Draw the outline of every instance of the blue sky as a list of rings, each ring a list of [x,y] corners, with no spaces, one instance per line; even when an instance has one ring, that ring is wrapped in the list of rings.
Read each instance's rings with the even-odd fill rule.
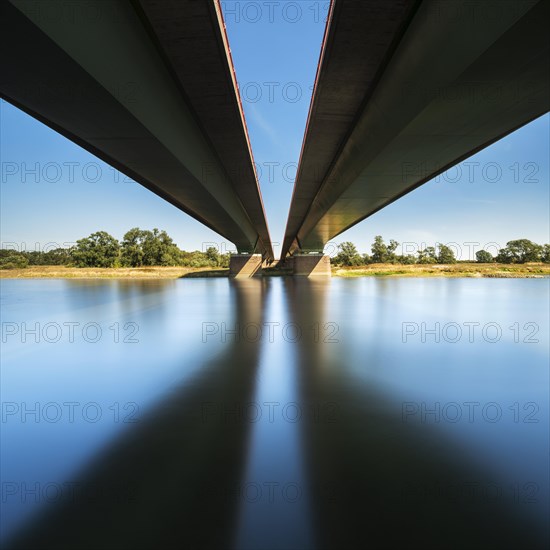
[[[128,228],[164,228],[184,250],[202,249],[214,242],[223,250],[233,248],[223,238],[64,138],[5,102],[0,103],[1,205],[1,245],[32,249],[48,247],[48,243],[70,243],[97,230],[104,229],[120,239]],[[457,243],[455,248],[464,260],[485,244],[493,252],[509,240],[524,237],[539,242],[550,242],[550,186],[549,181],[550,117],[546,115],[476,155],[463,164],[409,194],[335,239],[327,251],[333,251],[336,243],[351,240],[363,253],[368,251],[376,234],[405,243],[410,252],[423,243],[429,246],[436,242]],[[327,2],[264,2],[222,2],[229,39],[276,255],[283,237],[324,28]]]

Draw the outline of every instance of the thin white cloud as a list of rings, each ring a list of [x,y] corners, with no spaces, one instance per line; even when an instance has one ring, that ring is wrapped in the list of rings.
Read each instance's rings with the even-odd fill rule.
[[[248,113],[247,119],[251,121],[254,125],[261,129],[270,140],[277,146],[281,146],[277,133],[275,130],[262,115],[256,105],[252,103],[253,104],[249,104],[247,109]]]

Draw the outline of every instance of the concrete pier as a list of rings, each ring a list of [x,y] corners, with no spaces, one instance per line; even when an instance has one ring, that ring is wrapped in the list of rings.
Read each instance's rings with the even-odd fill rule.
[[[312,276],[320,276],[331,277],[331,271],[330,258],[328,255],[318,254],[298,254],[293,256],[293,275],[298,276],[303,276],[307,277]]]
[[[261,275],[262,267],[262,254],[232,254],[230,258],[230,277],[237,277],[241,278],[250,277]]]

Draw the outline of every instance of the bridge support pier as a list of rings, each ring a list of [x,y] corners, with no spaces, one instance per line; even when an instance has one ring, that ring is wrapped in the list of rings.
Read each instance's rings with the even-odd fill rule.
[[[261,254],[232,254],[230,258],[229,271],[230,269],[230,277],[237,278],[241,278],[252,277],[257,275],[261,275],[263,259]]]
[[[297,254],[293,256],[293,276],[303,276],[307,277],[312,276],[320,276],[331,277],[331,271],[330,258],[328,255],[318,254]]]

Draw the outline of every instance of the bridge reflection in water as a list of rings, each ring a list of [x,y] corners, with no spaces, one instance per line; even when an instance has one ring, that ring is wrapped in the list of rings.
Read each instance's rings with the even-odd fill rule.
[[[352,281],[277,279],[227,281],[237,324],[249,329],[235,337],[228,333],[222,353],[204,363],[187,382],[175,388],[138,424],[132,426],[85,468],[80,477],[104,498],[79,500],[47,510],[23,526],[7,546],[15,548],[208,548],[271,549],[294,548],[393,548],[419,544],[427,548],[534,548],[544,546],[544,523],[518,507],[513,494],[505,490],[498,499],[448,489],[470,486],[474,479],[486,486],[503,487],[499,474],[474,459],[476,450],[445,433],[444,426],[426,423],[404,424],[400,398],[358,374],[363,370],[384,368],[383,342],[375,342],[359,364],[353,351],[365,343],[346,341],[345,323],[363,323],[364,340],[381,338],[381,334],[369,335],[371,317],[387,323],[383,283],[374,282],[380,297],[369,301],[364,295],[359,314]],[[114,498],[122,487],[131,498]],[[255,337],[256,327],[265,327],[260,337]],[[415,358],[410,356],[410,367],[415,370]],[[335,285],[340,285],[339,294],[333,296]],[[341,330],[332,336],[333,324]],[[453,384],[451,374],[444,384]]]

